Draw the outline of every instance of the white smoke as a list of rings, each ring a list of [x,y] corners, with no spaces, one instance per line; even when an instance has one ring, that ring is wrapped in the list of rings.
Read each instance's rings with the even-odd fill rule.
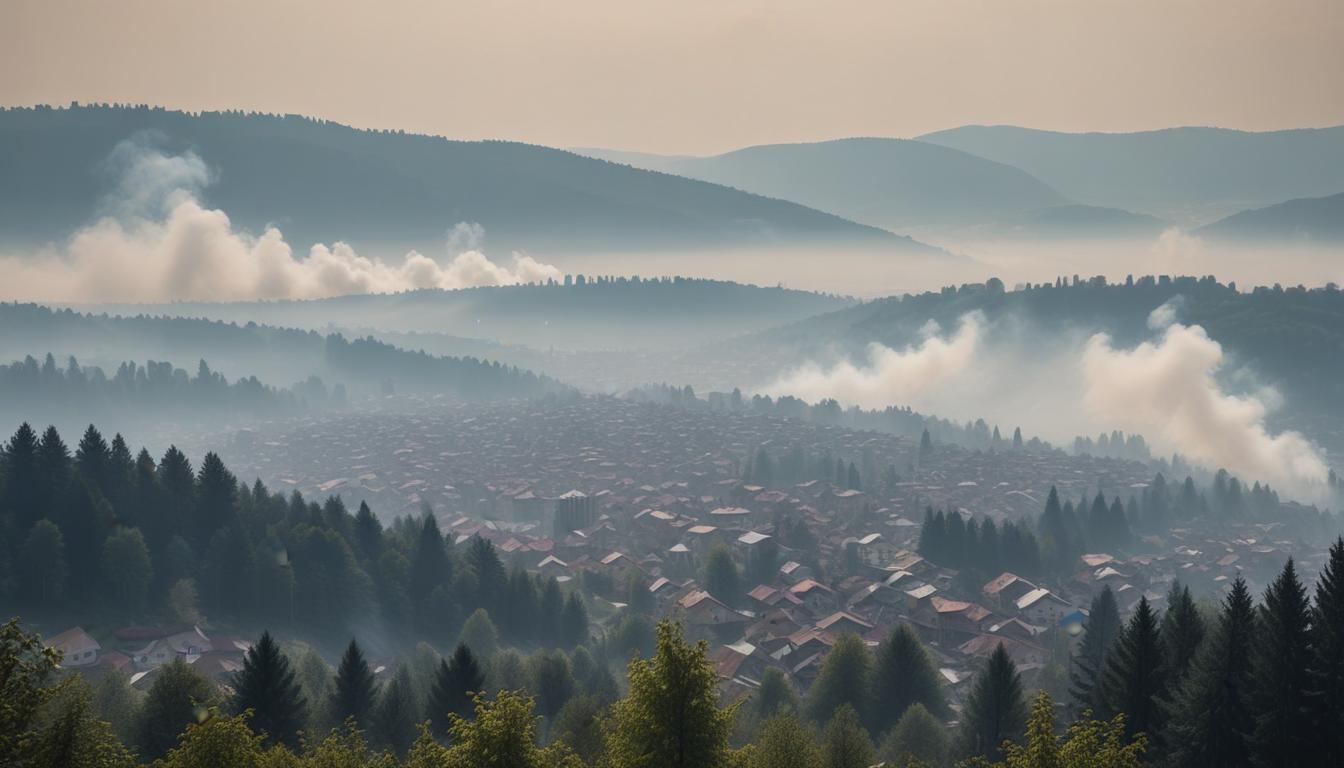
[[[122,142],[109,160],[118,173],[117,191],[104,206],[109,214],[76,232],[62,248],[33,255],[0,255],[0,273],[5,274],[0,296],[10,299],[87,303],[245,300],[293,298],[319,298],[358,293],[379,293],[428,288],[450,289],[517,284],[563,278],[559,268],[516,253],[509,267],[491,262],[478,249],[484,231],[477,225],[458,225],[449,235],[450,258],[442,262],[411,250],[399,264],[362,256],[344,242],[314,245],[303,259],[296,256],[277,227],[268,227],[258,236],[235,228],[224,211],[206,208],[198,200],[199,189],[210,181],[207,167],[195,154],[168,155],[135,142]]]
[[[1157,342],[1145,342],[1128,351],[1115,349],[1105,334],[1094,335],[1085,346],[1082,359],[1084,390],[1082,401],[1089,415],[1101,422],[1143,436],[1161,451],[1175,451],[1208,468],[1224,468],[1242,477],[1266,480],[1275,485],[1299,489],[1324,483],[1328,470],[1319,452],[1299,433],[1288,431],[1272,436],[1265,423],[1270,405],[1262,395],[1234,396],[1223,391],[1214,376],[1224,362],[1223,348],[1200,327],[1170,322]]]
[[[834,398],[844,404],[870,408],[883,408],[889,405],[916,402],[926,393],[941,386],[967,369],[975,359],[983,331],[983,315],[971,313],[961,317],[956,332],[946,338],[939,336],[940,327],[932,321],[924,327],[920,344],[899,350],[877,343],[869,345],[867,362],[861,366],[847,360],[827,369],[812,362],[787,373],[761,391],[772,396],[791,395],[809,401]]]

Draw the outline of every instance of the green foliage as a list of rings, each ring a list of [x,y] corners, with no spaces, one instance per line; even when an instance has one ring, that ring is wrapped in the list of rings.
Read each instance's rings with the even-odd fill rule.
[[[125,674],[115,670],[110,670],[102,675],[94,684],[92,703],[99,718],[108,722],[116,736],[125,744],[133,743],[139,708],[145,694],[129,686],[129,679]]]
[[[235,714],[250,712],[249,726],[271,743],[279,743],[294,749],[298,744],[298,735],[305,722],[307,704],[294,671],[269,632],[263,632],[258,641],[245,654],[243,667],[233,680],[234,692],[231,708]]]
[[[1008,743],[1004,745],[1005,768],[1142,768],[1146,737],[1140,735],[1131,740],[1125,737],[1124,715],[1118,715],[1109,722],[1092,720],[1088,711],[1070,726],[1063,741],[1056,735],[1053,703],[1048,693],[1040,692],[1033,704],[1027,726],[1025,744]]]
[[[329,704],[331,716],[340,721],[352,721],[358,724],[368,726],[375,701],[376,692],[374,675],[356,641],[352,639],[346,648],[336,674]]]
[[[977,675],[964,707],[962,715],[961,750],[967,757],[997,758],[1003,742],[1017,739],[1025,727],[1027,715],[1020,675],[1001,643],[992,654],[986,668]]]
[[[546,748],[538,748],[535,741],[537,719],[533,713],[533,700],[519,693],[501,690],[492,700],[478,694],[474,698],[475,717],[467,720],[454,714],[450,728],[451,746],[443,754],[442,768],[583,768],[582,762],[563,744],[554,744]]]
[[[594,695],[581,695],[569,699],[556,715],[550,729],[551,741],[564,743],[587,765],[596,766],[605,755],[605,741],[602,729],[602,719],[606,716],[607,708],[601,699]]]
[[[450,659],[441,660],[429,695],[427,716],[435,733],[445,734],[450,730],[453,716],[460,718],[470,717],[474,707],[474,697],[484,690],[485,675],[475,655],[467,645],[459,643]]]
[[[946,707],[940,677],[932,659],[923,644],[910,626],[903,622],[898,624],[890,636],[879,648],[873,682],[873,703],[871,721],[873,732],[880,733],[894,725],[911,705],[919,703],[933,713],[944,714]]]
[[[0,627],[0,765],[17,764],[32,746],[35,739],[34,722],[40,707],[51,694],[46,685],[59,660],[59,654],[43,646],[39,636],[24,631],[16,616]]]
[[[880,750],[882,759],[896,765],[905,765],[913,761],[935,768],[946,764],[950,754],[950,741],[944,725],[921,703],[915,702],[909,706],[883,741]]]
[[[1252,643],[1257,631],[1255,615],[1250,595],[1243,580],[1238,576],[1224,601],[1223,609],[1216,626],[1197,654],[1190,671],[1174,694],[1164,740],[1167,746],[1170,765],[1194,768],[1215,768],[1246,763],[1249,753],[1246,737],[1253,727],[1250,704]]]
[[[1192,664],[1205,635],[1204,621],[1188,589],[1174,580],[1167,599],[1167,608],[1164,613],[1160,632],[1167,655],[1166,664],[1170,679],[1169,686],[1176,687],[1184,678]]]
[[[529,690],[535,693],[537,713],[546,719],[554,718],[567,701],[574,695],[576,686],[568,658],[560,651],[539,651],[528,659],[528,672],[532,683]]]
[[[721,543],[716,543],[711,548],[705,562],[703,577],[706,590],[716,598],[728,605],[736,605],[741,602],[743,591],[740,572],[730,550]]]
[[[1127,738],[1138,734],[1148,734],[1151,741],[1155,741],[1155,730],[1162,722],[1160,706],[1167,689],[1166,655],[1156,617],[1146,598],[1141,598],[1135,612],[1117,637],[1107,656],[1102,682],[1102,692],[1110,712],[1124,713]]]
[[[424,710],[418,703],[409,667],[405,664],[399,664],[391,679],[382,689],[371,719],[370,735],[374,744],[387,749],[398,755],[404,755],[414,742],[416,735],[416,722]]]
[[[766,668],[762,676],[759,687],[753,696],[752,705],[756,717],[763,721],[785,712],[797,712],[799,708],[797,696],[792,685],[782,671],[774,667]]]
[[[51,520],[43,519],[34,523],[20,551],[18,562],[21,594],[24,602],[45,608],[54,602],[60,601],[65,594],[66,582],[69,573],[65,553],[65,542],[61,530]]]
[[[204,721],[216,694],[213,686],[179,658],[158,669],[141,709],[137,742],[140,757],[155,759],[165,754],[172,748],[187,725]]]
[[[1252,761],[1257,766],[1278,766],[1316,738],[1317,731],[1310,719],[1308,700],[1311,682],[1308,670],[1312,655],[1310,627],[1310,608],[1305,589],[1297,577],[1294,562],[1290,557],[1279,575],[1266,590],[1252,649],[1251,700],[1254,723],[1250,741]]]
[[[838,708],[828,723],[822,735],[822,755],[825,768],[867,768],[875,762],[875,750],[870,738],[854,708],[847,703]]]
[[[657,626],[657,650],[651,659],[633,659],[629,665],[630,694],[615,704],[607,733],[608,760],[611,768],[720,768],[731,765],[732,754],[728,741],[737,707],[719,708],[714,668],[708,659],[708,646],[702,641],[693,645],[686,642],[679,625],[665,620]]]
[[[748,768],[823,768],[822,755],[815,736],[798,718],[794,712],[788,711],[769,717],[764,723],[752,747],[748,761]]]
[[[149,552],[141,532],[135,528],[118,528],[104,541],[102,553],[102,571],[114,604],[130,615],[135,615],[144,609],[148,587],[152,577],[152,569]]]
[[[490,658],[498,649],[498,634],[490,616],[484,608],[478,608],[470,615],[465,623],[459,636],[459,643],[466,645],[478,658]]]
[[[840,637],[824,659],[820,672],[808,693],[807,710],[810,717],[815,723],[826,723],[843,705],[849,705],[862,717],[868,711],[870,686],[873,664],[871,655],[863,641],[855,635],[847,634]]]
[[[1314,739],[1320,765],[1344,765],[1344,538],[1336,538],[1329,551],[1329,558],[1322,571],[1316,586],[1312,623],[1312,658],[1309,668],[1312,695],[1310,699],[1311,718],[1317,729]]]

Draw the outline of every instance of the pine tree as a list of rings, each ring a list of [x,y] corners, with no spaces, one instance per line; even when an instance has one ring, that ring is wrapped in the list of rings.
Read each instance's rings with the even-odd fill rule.
[[[1167,668],[1169,676],[1169,691],[1175,689],[1185,677],[1204,638],[1205,632],[1204,622],[1188,588],[1174,581],[1168,593],[1166,610],[1163,615],[1161,634],[1167,654]]]
[[[1099,686],[1101,676],[1105,668],[1106,655],[1112,643],[1121,630],[1121,621],[1113,592],[1107,585],[1100,593],[1092,599],[1079,647],[1078,655],[1074,658],[1070,676],[1071,685],[1070,692],[1077,709],[1091,709],[1096,716],[1104,716],[1106,710]]]
[[[1101,684],[1102,694],[1110,712],[1125,714],[1126,739],[1140,733],[1147,734],[1151,743],[1156,743],[1156,728],[1161,724],[1160,701],[1166,694],[1166,676],[1165,653],[1156,616],[1146,598],[1141,598],[1135,612],[1116,638],[1113,646],[1107,654]]]
[[[1307,710],[1307,692],[1311,684],[1308,668],[1311,661],[1310,610],[1305,589],[1297,577],[1293,560],[1289,558],[1279,576],[1268,587],[1259,614],[1259,622],[1252,653],[1252,687],[1251,704],[1255,724],[1250,741],[1252,761],[1257,766],[1283,766],[1299,764],[1297,751],[1317,737]]]
[[[441,660],[429,695],[427,716],[435,733],[446,734],[450,723],[449,714],[464,718],[469,717],[473,710],[473,695],[482,692],[484,687],[484,673],[474,654],[465,644],[459,643],[450,659]]]
[[[576,592],[571,592],[566,599],[561,616],[561,637],[563,647],[570,648],[580,644],[587,640],[589,633],[587,609],[581,597]]]
[[[1329,557],[1317,581],[1312,619],[1312,661],[1309,667],[1311,696],[1309,702],[1312,724],[1316,731],[1317,763],[1323,765],[1344,765],[1344,538],[1337,538],[1330,548]]]
[[[242,670],[237,673],[233,681],[235,692],[232,702],[232,709],[237,715],[251,709],[250,727],[274,743],[280,743],[292,748],[298,746],[298,732],[302,728],[306,715],[306,701],[288,660],[268,631],[264,631],[257,643],[245,653]]]
[[[1164,741],[1168,747],[1170,765],[1194,768],[1218,768],[1247,765],[1249,752],[1246,737],[1253,726],[1249,702],[1251,683],[1250,659],[1253,639],[1256,633],[1256,619],[1251,598],[1244,581],[1238,576],[1226,598],[1217,624],[1197,654],[1191,668],[1173,699]]]
[[[365,563],[375,563],[382,553],[383,533],[382,525],[366,503],[361,501],[354,523],[354,535],[356,550]]]
[[[1021,736],[1027,720],[1027,712],[1020,675],[1001,642],[990,657],[987,667],[976,677],[963,709],[961,739],[963,752],[970,757],[978,756],[991,760],[999,760],[1001,744],[1006,740],[1015,740]]]
[[[790,711],[766,719],[754,742],[748,768],[823,768],[822,756],[816,742],[806,726]]]
[[[941,714],[946,707],[939,676],[932,660],[923,644],[908,624],[901,622],[878,650],[875,674],[872,682],[873,690],[872,729],[874,733],[883,733],[896,723],[912,704],[921,704],[931,712]]]
[[[351,718],[361,727],[367,727],[375,700],[375,678],[358,644],[352,639],[343,655],[334,680],[334,685],[329,704],[331,715],[336,722],[341,723]]]

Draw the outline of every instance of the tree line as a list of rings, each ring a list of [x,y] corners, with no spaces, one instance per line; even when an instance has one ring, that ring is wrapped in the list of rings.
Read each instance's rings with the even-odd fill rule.
[[[485,610],[508,641],[571,648],[587,637],[587,607],[581,594],[518,568],[506,568],[490,541],[476,537],[458,547],[444,536],[433,513],[402,517],[385,527],[364,503],[352,514],[338,496],[311,502],[298,493],[272,493],[259,481],[250,485],[238,481],[216,454],[207,452],[198,469],[174,446],[157,461],[144,449],[134,456],[120,434],[109,442],[91,425],[72,453],[54,426],[39,435],[25,422],[0,451],[0,602],[35,615],[82,613],[128,620],[153,617],[196,624],[203,614],[238,625],[276,624],[321,636],[373,621],[390,639],[443,641],[454,636],[474,610]]]

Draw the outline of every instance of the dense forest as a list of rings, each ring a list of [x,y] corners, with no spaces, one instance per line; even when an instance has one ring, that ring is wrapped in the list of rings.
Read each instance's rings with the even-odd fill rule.
[[[582,645],[571,656],[538,652],[520,667],[518,655],[500,651],[487,658],[464,639],[447,658],[425,649],[379,682],[358,640],[350,640],[335,671],[322,662],[295,658],[263,631],[226,688],[217,688],[180,659],[163,666],[146,692],[136,691],[116,672],[90,683],[56,671],[60,658],[14,618],[0,630],[0,668],[6,669],[0,760],[9,765],[132,766],[138,758],[164,766],[482,766],[646,768],[868,768],[879,759],[908,768],[956,765],[966,768],[1136,768],[1143,765],[1197,766],[1338,765],[1344,754],[1344,547],[1340,539],[1310,594],[1289,559],[1256,606],[1243,579],[1235,579],[1217,607],[1203,610],[1179,582],[1172,585],[1165,610],[1159,612],[1143,597],[1128,618],[1121,618],[1109,587],[1095,597],[1072,661],[1064,710],[1045,689],[1030,697],[1018,668],[1001,643],[977,673],[954,726],[934,659],[910,626],[901,623],[874,651],[854,634],[839,637],[805,697],[799,698],[779,670],[767,671],[755,695],[735,702],[721,701],[707,643],[689,643],[675,621],[658,622],[649,652],[630,657],[625,686],[594,682],[594,656]],[[1069,724],[1059,735],[1061,713]]]
[[[95,420],[114,414],[124,417],[128,413],[162,419],[207,418],[215,414],[237,417],[261,417],[285,415],[312,409],[344,406],[347,397],[341,384],[329,390],[316,375],[283,390],[264,384],[254,376],[230,382],[222,373],[212,370],[205,359],[199,361],[194,375],[167,362],[148,361],[142,366],[133,361],[121,362],[110,377],[98,366],[82,366],[71,356],[62,368],[49,352],[41,363],[31,356],[0,367],[0,414],[14,418],[20,412],[40,421],[63,421],[73,412]]]
[[[34,304],[0,303],[0,353],[19,358],[43,347],[58,356],[70,356],[85,360],[112,353],[116,360],[155,358],[195,361],[206,358],[214,367],[272,383],[302,381],[316,375],[332,387],[343,386],[351,397],[394,392],[453,396],[468,399],[484,399],[539,396],[568,389],[549,377],[473,357],[442,357],[399,348],[369,337],[348,339],[341,334],[186,318],[144,315],[129,316],[97,315],[50,308]]]

